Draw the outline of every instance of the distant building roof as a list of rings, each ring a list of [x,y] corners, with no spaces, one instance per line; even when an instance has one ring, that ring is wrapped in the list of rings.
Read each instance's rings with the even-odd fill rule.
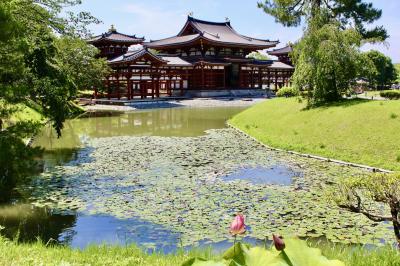
[[[94,44],[94,43],[98,43],[104,41],[121,43],[129,45],[136,44],[144,42],[144,38],[142,37],[137,37],[134,35],[128,35],[117,32],[113,25],[110,30],[107,32],[89,39],[88,42]]]
[[[271,65],[271,66],[268,67],[274,69],[278,69],[293,70],[294,68],[294,67],[287,64],[283,63],[279,61],[273,61]]]
[[[232,46],[246,47],[256,49],[267,49],[275,46],[280,42],[276,41],[264,40],[245,36],[238,33],[234,30],[229,22],[212,22],[199,20],[189,16],[185,25],[177,36],[150,42],[144,45],[151,48],[161,48],[167,46],[181,45],[183,44],[190,43],[199,39],[203,39],[210,42],[217,44]]]
[[[292,46],[288,45],[282,48],[276,49],[275,49],[271,51],[268,52],[268,54],[273,55],[282,55],[291,53],[293,50]]]

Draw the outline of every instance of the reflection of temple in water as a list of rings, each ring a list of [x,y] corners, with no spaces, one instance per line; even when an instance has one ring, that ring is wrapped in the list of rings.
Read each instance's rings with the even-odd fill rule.
[[[51,128],[47,128],[35,141],[35,145],[44,147],[48,152],[49,158],[54,157],[58,158],[58,163],[69,161],[76,152],[89,138],[123,136],[151,136],[155,135],[160,136],[196,136],[204,134],[204,131],[213,128],[224,128],[226,120],[244,108],[164,108],[166,109],[145,110],[128,113],[118,113],[114,112],[102,113],[89,113],[87,117],[74,120],[67,121],[64,129],[62,133],[62,138],[58,140],[55,133]]]

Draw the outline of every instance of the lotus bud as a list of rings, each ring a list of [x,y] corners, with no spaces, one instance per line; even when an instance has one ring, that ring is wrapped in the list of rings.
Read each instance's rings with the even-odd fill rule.
[[[282,238],[283,237],[278,236],[274,234],[273,235],[273,240],[276,250],[281,251],[285,249],[285,244]]]
[[[243,234],[246,232],[245,219],[243,215],[242,214],[238,214],[235,218],[231,224],[230,229],[230,233],[234,236],[238,235],[239,234]]]

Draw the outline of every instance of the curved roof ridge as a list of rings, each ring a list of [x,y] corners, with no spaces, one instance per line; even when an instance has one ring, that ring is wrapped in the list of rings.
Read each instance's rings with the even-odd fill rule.
[[[157,55],[154,54],[150,52],[147,48],[143,48],[136,51],[130,51],[134,53],[132,53],[128,55],[129,52],[121,56],[119,56],[108,61],[110,63],[117,63],[126,62],[130,61],[135,60],[147,54],[156,60],[160,62],[167,63],[167,61]]]
[[[203,20],[197,19],[193,17],[189,16],[188,17],[188,21],[191,21],[197,23],[213,25],[223,26],[226,25],[230,25],[230,21],[220,22],[215,22]]]
[[[150,40],[149,43],[161,41],[164,41],[172,39],[181,38],[187,38],[196,36],[196,37],[200,35],[199,33],[195,33],[195,34],[186,35],[182,36],[177,36],[179,35],[175,36],[169,37],[156,40]]]
[[[110,31],[94,36],[86,41],[90,42],[88,43],[93,43],[104,39],[113,41],[118,42],[127,42],[127,43],[131,42],[135,43],[142,42],[146,39],[143,37],[138,37],[135,35],[130,35],[122,33],[115,31]]]
[[[234,29],[231,25],[230,23],[228,27],[236,34],[251,41],[251,40],[255,40],[262,41],[266,42],[279,43],[279,40],[273,41],[272,41],[269,39],[264,39],[251,37],[241,34]]]

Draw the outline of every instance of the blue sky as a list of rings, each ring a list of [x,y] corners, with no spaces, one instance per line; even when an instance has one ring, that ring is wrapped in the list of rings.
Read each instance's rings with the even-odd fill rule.
[[[94,33],[99,34],[108,30],[111,24],[115,25],[118,31],[139,36],[145,36],[147,40],[152,40],[169,37],[177,34],[184,24],[189,12],[193,12],[196,18],[213,21],[224,21],[227,16],[230,20],[233,26],[237,31],[245,35],[261,38],[281,41],[281,46],[290,41],[295,42],[302,34],[302,28],[288,28],[276,23],[273,18],[257,8],[257,0],[111,0],[83,0],[83,4],[78,8],[90,12],[102,21],[102,24],[90,27]],[[383,16],[377,24],[384,25],[391,36],[385,44],[373,45],[367,45],[363,47],[364,51],[371,48],[379,50],[392,58],[394,62],[400,62],[400,17],[398,13],[400,6],[400,0],[369,0],[383,10]]]

